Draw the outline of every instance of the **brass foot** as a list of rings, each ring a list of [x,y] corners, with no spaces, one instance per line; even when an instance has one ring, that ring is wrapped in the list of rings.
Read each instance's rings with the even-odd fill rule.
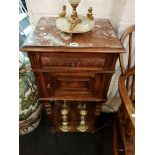
[[[67,126],[62,125],[61,127],[60,125],[60,130],[63,132],[67,132],[72,128],[70,126],[66,125]]]
[[[77,128],[78,131],[82,132],[86,132],[88,130],[88,126],[86,125],[79,125]]]

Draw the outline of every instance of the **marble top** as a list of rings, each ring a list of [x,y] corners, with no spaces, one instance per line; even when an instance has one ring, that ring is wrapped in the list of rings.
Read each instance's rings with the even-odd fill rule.
[[[96,19],[94,28],[92,31],[81,34],[69,34],[62,32],[56,28],[56,18],[52,17],[42,17],[38,22],[38,23],[35,29],[29,36],[22,46],[22,48],[27,47],[32,47],[30,48],[37,47],[49,47],[53,48],[60,47],[64,47],[83,48],[87,48],[91,47],[100,48],[111,48],[123,49],[123,47],[120,41],[116,35],[109,20],[107,19]]]

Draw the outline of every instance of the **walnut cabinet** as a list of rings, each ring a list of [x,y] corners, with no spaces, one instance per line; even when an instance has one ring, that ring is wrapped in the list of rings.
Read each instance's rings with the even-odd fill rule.
[[[102,104],[104,104],[107,99],[107,94],[110,83],[112,76],[115,71],[115,65],[118,58],[119,54],[124,52],[124,48],[114,32],[110,22],[108,19],[99,19],[95,21],[95,26],[93,30],[89,32],[82,34],[66,34],[61,32],[56,28],[55,23],[56,18],[48,17],[42,17],[39,21],[34,31],[30,35],[20,49],[20,51],[25,51],[27,52],[31,62],[32,70],[34,72],[39,89],[41,102],[44,104],[48,119],[51,124],[52,128],[57,130],[55,131],[60,131],[59,127],[62,121],[60,111],[62,107],[62,103],[64,100],[68,102],[69,108],[68,121],[71,127],[69,131],[73,132],[77,132],[76,126],[78,126],[80,119],[79,109],[77,107],[78,102],[86,103],[88,113],[86,117],[86,124],[88,124],[88,132],[94,130],[96,120],[101,111]],[[56,101],[54,104],[50,103],[50,101]]]

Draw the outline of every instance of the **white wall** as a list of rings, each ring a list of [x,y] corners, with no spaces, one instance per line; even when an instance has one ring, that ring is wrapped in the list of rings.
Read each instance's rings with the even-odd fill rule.
[[[108,18],[110,19],[113,25],[117,32],[117,29],[120,25],[125,24],[126,26],[131,24],[134,23],[134,0],[81,0],[81,3],[79,4],[78,11],[81,14],[86,14],[89,6],[92,6],[94,10],[94,15],[97,19],[97,17]],[[33,25],[35,26],[38,20],[41,16],[57,16],[60,12],[63,4],[66,4],[67,6],[68,13],[71,13],[71,8],[67,0],[26,0],[27,7],[28,9],[32,24]]]
[[[95,18],[101,17],[102,18],[109,18],[114,28],[116,33],[118,33],[119,37],[125,29],[129,26],[135,23],[135,15],[134,17],[135,11],[134,0],[81,0],[81,2],[78,8],[79,15],[80,14],[86,14],[87,12],[88,7],[91,6],[93,7],[94,11],[93,11]],[[34,28],[37,23],[38,19],[42,16],[57,16],[60,12],[63,4],[66,4],[67,6],[68,13],[71,13],[71,8],[67,0],[26,0],[26,2],[30,18],[31,23]],[[116,72],[113,77],[111,82],[110,87],[108,94],[108,96],[109,100],[107,104],[114,106],[117,109],[119,105],[120,101],[118,96],[118,78],[120,74],[120,71],[119,62],[117,62],[116,67]]]

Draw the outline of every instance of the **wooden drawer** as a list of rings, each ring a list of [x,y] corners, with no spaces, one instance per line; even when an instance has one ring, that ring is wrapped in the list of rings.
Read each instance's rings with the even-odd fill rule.
[[[95,56],[90,54],[84,55],[86,54],[75,54],[71,53],[67,54],[56,54],[53,53],[49,54],[41,54],[40,57],[40,61],[43,69],[56,69],[64,67],[67,68],[84,68],[88,70],[92,70],[94,68],[104,68],[106,60],[106,55],[95,55]]]

